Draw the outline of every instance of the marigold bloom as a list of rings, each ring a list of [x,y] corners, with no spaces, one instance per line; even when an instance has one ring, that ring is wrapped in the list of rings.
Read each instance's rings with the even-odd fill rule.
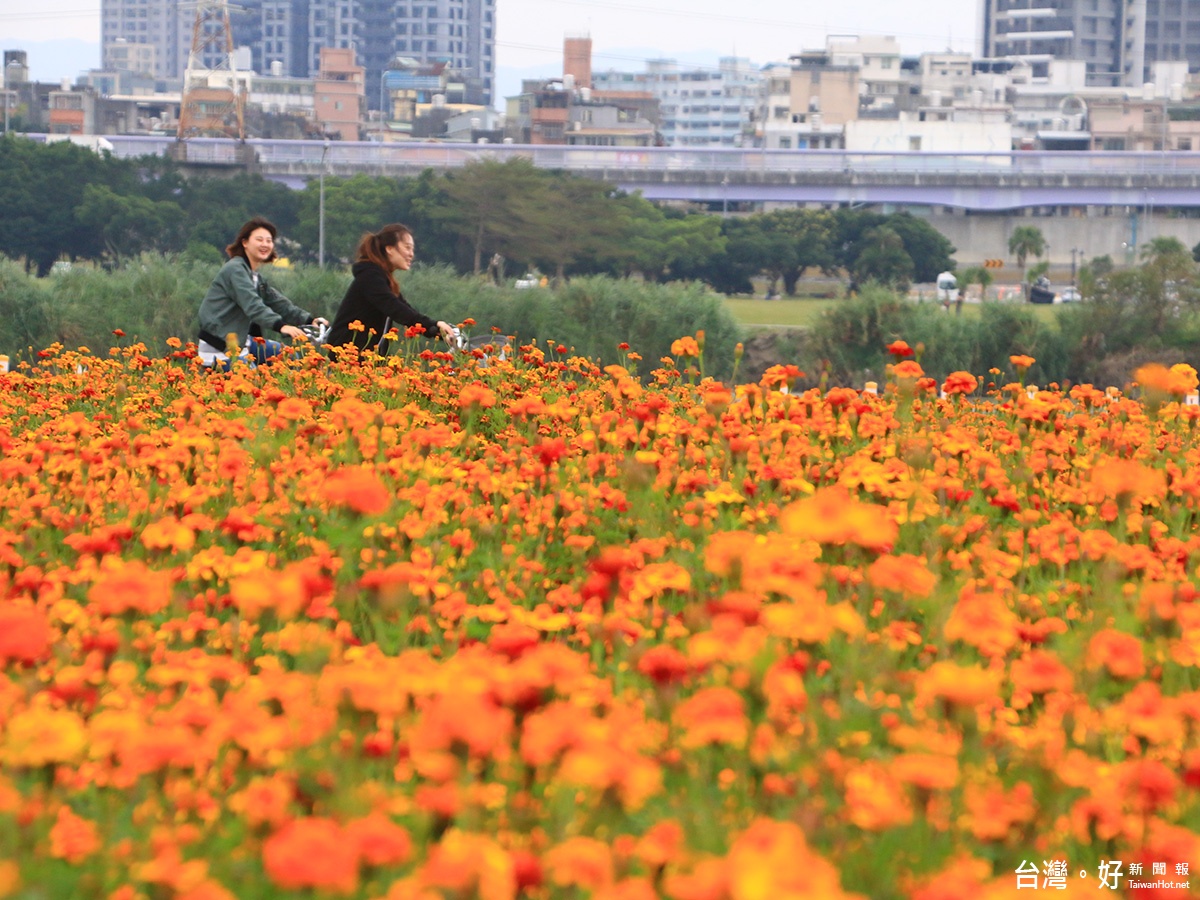
[[[684,731],[682,742],[685,747],[696,747],[708,744],[729,744],[735,746],[742,746],[748,737],[749,724],[745,715],[743,698],[736,692],[726,687],[713,687],[703,689],[678,705],[675,709],[673,719]]]
[[[893,356],[900,359],[911,357],[915,354],[913,350],[904,340],[896,340],[886,346],[887,352]]]
[[[921,599],[927,598],[932,594],[937,582],[937,577],[930,571],[922,558],[909,554],[903,554],[898,556],[886,555],[878,557],[870,566],[867,573],[867,581],[877,589],[897,592],[909,597]]]
[[[127,562],[117,557],[105,557],[100,572],[88,591],[88,600],[98,612],[104,615],[119,616],[128,613],[154,614],[166,608],[171,601],[174,582],[170,573],[153,571],[137,560]]]
[[[357,890],[360,848],[335,821],[322,818],[302,818],[288,823],[268,837],[263,845],[262,858],[266,873],[273,883],[286,890],[321,889],[340,894],[350,894]]]
[[[1132,377],[1150,397],[1157,394],[1161,400],[1163,394],[1179,398],[1196,389],[1198,382],[1196,370],[1187,364],[1177,364],[1169,368],[1157,363],[1151,363],[1137,369]]]
[[[61,806],[58,811],[55,822],[50,831],[50,852],[53,857],[65,860],[76,866],[97,851],[101,845],[96,824],[75,814],[69,807]]]
[[[883,508],[864,503],[852,497],[843,487],[831,487],[816,491],[812,496],[796,502],[783,509],[779,515],[779,526],[784,533],[823,544],[853,544],[870,549],[881,550],[889,548],[894,544],[898,534],[898,527]]]
[[[864,763],[847,774],[845,781],[845,798],[848,818],[854,825],[865,830],[878,831],[908,823],[912,817],[911,804],[903,787],[882,765],[875,763]]]
[[[914,380],[923,377],[925,373],[922,367],[914,360],[905,360],[890,367],[891,372],[897,379],[904,380]]]
[[[803,830],[796,823],[757,819],[733,841],[727,859],[729,878],[729,897],[733,900],[800,900],[804,898],[822,898],[826,900],[847,900],[859,896],[843,893],[837,869],[808,846]]]
[[[321,486],[320,492],[325,500],[335,506],[341,506],[364,515],[380,515],[389,508],[392,498],[392,491],[372,469],[359,466],[337,469],[329,475]]]
[[[512,857],[491,838],[451,829],[444,835],[439,843],[430,850],[428,857],[420,872],[421,881],[431,886],[462,895],[477,894],[480,900],[513,900],[516,895],[516,873]]]
[[[29,604],[0,601],[0,665],[10,662],[35,663],[49,655],[53,639],[53,633],[44,612]]]
[[[1023,372],[1033,366],[1036,362],[1035,358],[1025,355],[1012,355],[1010,358],[1010,364],[1019,372]]]
[[[34,768],[56,763],[73,762],[81,757],[87,743],[87,735],[82,718],[74,711],[39,707],[31,707],[15,713],[7,724],[0,747],[0,759],[10,766]]]
[[[1145,465],[1135,460],[1110,457],[1105,457],[1092,469],[1090,481],[1094,497],[1098,500],[1109,498],[1122,502],[1133,500],[1160,499],[1166,493],[1166,477],[1162,471]]]
[[[490,408],[496,406],[497,398],[495,392],[481,383],[472,383],[463,387],[459,393],[458,402],[459,407],[463,409],[478,408]]]
[[[942,385],[942,390],[946,395],[967,394],[973,393],[978,388],[978,381],[973,374],[963,371],[957,371],[950,374]]]
[[[1089,642],[1087,657],[1092,667],[1104,667],[1113,678],[1133,680],[1142,678],[1145,673],[1143,643],[1133,635],[1113,629],[1103,629],[1093,635]]]
[[[384,866],[397,865],[407,861],[411,853],[411,840],[406,830],[381,813],[372,813],[365,817],[353,820],[347,823],[344,830],[348,839],[357,843],[364,862],[373,866]]]
[[[1015,689],[1028,691],[1031,695],[1039,695],[1054,691],[1070,691],[1074,685],[1074,675],[1056,655],[1048,651],[1035,649],[1012,663],[1011,679]]]
[[[570,838],[547,851],[543,859],[543,864],[552,881],[560,887],[577,887],[590,892],[594,892],[606,889],[612,885],[614,878],[614,867],[610,845],[594,838],[579,836]]]
[[[964,666],[950,661],[935,662],[928,670],[917,674],[916,683],[917,703],[923,705],[939,699],[958,706],[974,706],[998,698],[1002,679],[1001,673],[986,670],[977,665]]]
[[[697,342],[694,338],[689,336],[677,339],[671,343],[671,353],[673,356],[692,357],[700,355],[700,348]]]

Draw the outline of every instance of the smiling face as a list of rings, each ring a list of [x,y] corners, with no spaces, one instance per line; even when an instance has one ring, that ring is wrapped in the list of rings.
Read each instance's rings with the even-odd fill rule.
[[[387,247],[385,251],[388,261],[394,270],[407,271],[411,266],[415,253],[415,243],[411,234],[406,234],[401,236],[397,243]]]
[[[269,261],[274,253],[274,239],[267,228],[256,228],[242,243],[248,261],[252,269],[256,269],[261,265]]]

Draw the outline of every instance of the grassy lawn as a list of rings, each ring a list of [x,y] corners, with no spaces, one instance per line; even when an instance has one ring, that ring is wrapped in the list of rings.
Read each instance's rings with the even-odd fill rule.
[[[744,326],[769,328],[774,327],[788,328],[812,326],[823,312],[841,301],[830,299],[809,299],[805,298],[770,300],[750,298],[726,298],[725,303],[737,321]],[[1029,305],[1035,315],[1041,322],[1052,323],[1056,321],[1059,307],[1047,305]],[[962,315],[977,319],[980,314],[980,306],[976,304],[964,304]]]

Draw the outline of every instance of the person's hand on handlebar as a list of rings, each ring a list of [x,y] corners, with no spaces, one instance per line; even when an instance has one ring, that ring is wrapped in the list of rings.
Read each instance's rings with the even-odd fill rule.
[[[454,326],[444,321],[438,321],[437,326],[443,340],[448,344],[455,344],[457,341],[457,331]]]
[[[280,333],[285,336],[298,340],[308,340],[308,336],[300,327],[292,325],[283,325],[280,329]]]
[[[317,316],[312,320],[311,324],[326,329],[329,327],[330,323],[324,316]]]

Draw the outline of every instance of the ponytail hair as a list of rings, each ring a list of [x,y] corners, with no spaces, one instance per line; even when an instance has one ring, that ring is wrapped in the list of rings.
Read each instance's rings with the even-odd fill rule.
[[[356,253],[356,262],[372,262],[380,266],[386,273],[392,293],[399,294],[399,288],[386,253],[387,248],[396,245],[405,237],[411,235],[411,230],[403,224],[394,223],[385,226],[379,232],[365,234],[360,240]]]

